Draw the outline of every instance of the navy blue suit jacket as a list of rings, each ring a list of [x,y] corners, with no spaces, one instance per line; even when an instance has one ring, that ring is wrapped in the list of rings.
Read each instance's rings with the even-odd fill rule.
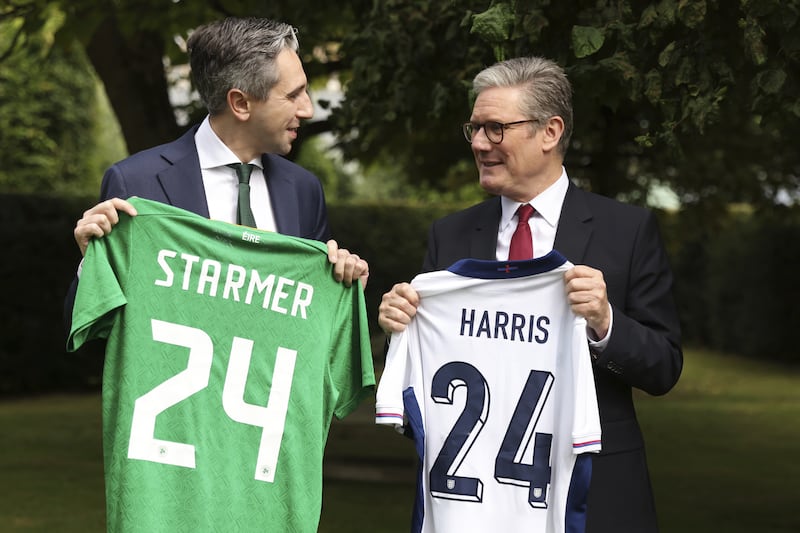
[[[592,355],[602,429],[602,453],[593,457],[593,472],[588,504],[587,533],[649,533],[657,530],[655,510],[644,452],[644,442],[633,405],[632,388],[638,388],[654,395],[664,394],[672,388],[680,376],[683,360],[678,319],[672,296],[672,276],[655,217],[650,211],[583,191],[570,183],[565,199],[553,247],[574,264],[588,265],[603,272],[613,316],[612,334],[604,351]],[[423,266],[424,271],[444,269],[461,258],[495,259],[498,229],[501,216],[501,200],[496,197],[434,222],[430,230],[427,253]]]
[[[175,141],[139,152],[111,166],[105,173],[101,188],[101,200],[117,197],[125,199],[136,196],[172,205],[208,217],[208,208],[197,151],[194,141],[197,125]],[[326,207],[320,182],[312,173],[278,155],[264,153],[262,161],[278,232],[282,234],[324,241],[330,238]]]
[[[205,217],[209,216],[199,159],[194,139],[197,125],[175,141],[139,152],[111,166],[103,177],[100,196],[101,201],[116,197],[126,199],[135,196],[164,203],[190,211]],[[330,231],[322,186],[317,178],[310,172],[278,155],[266,153],[261,157],[278,233],[326,242],[330,237]],[[77,283],[75,277],[65,299],[65,327],[69,330]]]

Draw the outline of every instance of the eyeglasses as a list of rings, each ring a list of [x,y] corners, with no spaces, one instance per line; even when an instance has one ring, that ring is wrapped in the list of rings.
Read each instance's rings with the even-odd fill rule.
[[[489,141],[494,144],[498,144],[502,143],[504,136],[504,131],[512,126],[533,122],[538,122],[538,119],[529,119],[505,123],[501,123],[494,121],[488,121],[482,124],[469,122],[463,124],[462,129],[467,142],[472,143],[475,135],[483,128],[486,136]]]

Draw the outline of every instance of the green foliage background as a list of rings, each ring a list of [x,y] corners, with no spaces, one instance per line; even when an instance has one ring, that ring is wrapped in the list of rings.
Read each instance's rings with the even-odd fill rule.
[[[469,82],[480,69],[500,58],[533,54],[551,57],[566,68],[575,89],[576,130],[566,164],[572,177],[596,192],[644,204],[652,185],[669,185],[684,205],[703,204],[712,219],[733,201],[766,206],[787,195],[796,201],[800,192],[800,153],[794,146],[800,131],[800,0],[626,0],[596,2],[537,0],[408,0],[321,2],[316,0],[270,3],[254,0],[167,2],[160,0],[16,0],[0,7],[0,32],[10,27],[15,46],[0,48],[0,58],[43,39],[55,48],[82,47],[106,90],[130,152],[174,138],[180,130],[168,98],[170,68],[186,61],[183,44],[192,27],[228,15],[266,16],[288,21],[299,28],[304,64],[314,85],[333,78],[341,82],[345,96],[326,119],[304,125],[302,139],[326,132],[335,132],[346,159],[369,169],[387,169],[403,183],[447,194],[476,180],[458,127],[470,114]],[[197,119],[196,101],[180,110]]]
[[[396,282],[410,280],[422,263],[428,224],[435,218],[481,199],[471,154],[458,128],[470,113],[469,81],[478,70],[500,58],[539,53],[564,64],[575,87],[576,130],[566,163],[570,176],[588,189],[642,204],[654,185],[668,185],[681,199],[681,211],[660,216],[676,276],[676,290],[686,342],[761,358],[796,360],[791,332],[799,317],[792,296],[800,293],[798,278],[798,208],[782,208],[776,199],[797,200],[800,193],[800,152],[795,145],[800,132],[800,0],[680,0],[596,2],[534,0],[366,1],[321,4],[308,0],[273,5],[255,1],[189,2],[76,0],[68,3],[44,0],[18,0],[0,6],[0,192],[0,245],[9,259],[0,268],[3,283],[0,393],[96,386],[100,359],[92,349],[64,357],[60,302],[79,259],[71,234],[74,223],[95,200],[103,169],[126,155],[128,146],[154,146],[179,129],[174,111],[196,117],[196,103],[180,110],[165,106],[168,67],[186,60],[180,42],[195,25],[228,14],[268,16],[295,23],[300,31],[305,66],[315,88],[334,78],[342,84],[345,98],[327,118],[304,126],[303,142],[291,156],[321,177],[331,204],[330,219],[339,242],[370,260],[372,276],[366,291],[373,328],[380,296]]]
[[[800,209],[783,209],[769,215],[735,211],[720,220],[715,227],[697,225],[698,214],[660,212],[661,223],[676,279],[675,292],[686,346],[700,346],[759,359],[799,363],[793,337],[800,312],[790,296],[800,294],[800,279],[794,273],[800,263]],[[86,207],[95,201],[93,197],[62,197],[0,194],[0,246],[11,260],[0,262],[1,291],[0,314],[4,318],[0,331],[0,395],[97,388],[102,364],[102,347],[98,342],[76,353],[66,354],[63,321],[63,298],[78,266],[79,252],[69,236],[75,221]],[[419,271],[425,252],[429,223],[463,206],[458,204],[414,205],[403,203],[332,203],[328,209],[335,237],[343,244],[369,260],[371,273],[366,292],[370,328],[377,338],[381,335],[376,318],[381,296],[396,282],[411,280]],[[374,355],[380,360],[380,349]]]
[[[79,193],[88,190],[96,190],[103,171],[112,162],[124,156],[124,144],[119,134],[119,128],[105,98],[104,93],[81,48],[51,48],[42,35],[30,38],[28,45],[0,62],[0,190],[11,192]],[[0,30],[0,43],[7,44],[12,32]]]
[[[599,193],[643,203],[651,185],[669,184],[684,205],[703,204],[712,218],[733,202],[768,205],[787,190],[796,197],[800,183],[800,153],[792,145],[800,127],[800,0],[681,0],[593,2],[536,0],[425,2],[394,1],[375,3],[362,27],[342,43],[342,54],[352,62],[345,103],[332,117],[339,131],[356,133],[344,145],[347,154],[359,158],[379,157],[385,152],[408,169],[414,180],[445,189],[475,179],[472,172],[460,172],[455,163],[469,158],[455,147],[458,126],[469,114],[468,82],[479,69],[499,59],[523,55],[544,55],[566,68],[574,87],[576,129],[566,163],[572,177]]]

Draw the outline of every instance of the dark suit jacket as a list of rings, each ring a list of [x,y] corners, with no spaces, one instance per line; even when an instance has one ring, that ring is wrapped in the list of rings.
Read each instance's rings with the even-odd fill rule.
[[[179,207],[208,218],[208,208],[194,136],[198,126],[195,126],[177,140],[139,152],[111,166],[102,179],[100,201],[116,197],[126,199],[136,196]],[[262,161],[278,233],[322,241],[326,241],[331,237],[322,187],[318,179],[310,172],[278,155],[264,153]],[[77,284],[77,277],[73,282],[65,300],[65,324],[68,332]]]
[[[172,205],[208,217],[208,208],[197,151],[194,141],[197,125],[175,141],[137,153],[115,164],[106,171],[101,188],[101,200],[117,197],[125,199],[136,196]],[[263,154],[262,161],[278,232],[282,234],[324,241],[330,238],[326,208],[321,184],[313,174],[280,156],[272,154]]]
[[[636,387],[654,395],[665,394],[677,382],[683,366],[679,324],[671,293],[672,276],[655,218],[650,211],[583,191],[570,183],[565,199],[553,247],[574,264],[588,265],[603,272],[613,313],[612,334],[603,353],[592,355],[602,430],[602,454],[593,458],[593,472],[588,505],[587,533],[647,533],[657,530],[654,504],[644,453],[644,443],[633,405],[632,388]],[[496,197],[438,220],[431,227],[423,271],[444,269],[461,258],[495,259],[496,242],[501,214],[501,200]]]

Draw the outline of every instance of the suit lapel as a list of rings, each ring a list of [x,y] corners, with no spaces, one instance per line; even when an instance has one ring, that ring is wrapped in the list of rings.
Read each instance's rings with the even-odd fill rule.
[[[299,202],[297,197],[296,190],[290,178],[278,172],[274,172],[274,167],[271,163],[271,157],[281,157],[268,154],[263,154],[262,161],[265,178],[269,193],[272,210],[276,225],[277,232],[286,235],[301,235],[301,229],[299,225],[299,218],[295,215],[300,212]]]
[[[585,198],[586,193],[570,182],[562,209],[555,239],[554,248],[574,264],[579,264],[583,262],[587,246],[592,233],[592,215]]]
[[[485,208],[477,210],[470,242],[470,246],[469,257],[480,259],[492,260],[496,260],[496,252],[497,238],[500,220],[502,212],[500,197],[495,197],[485,202]]]
[[[209,217],[208,207],[194,136],[197,125],[174,142],[164,146],[161,155],[171,166],[159,172],[157,178],[163,189],[169,204],[195,213],[205,217]]]

